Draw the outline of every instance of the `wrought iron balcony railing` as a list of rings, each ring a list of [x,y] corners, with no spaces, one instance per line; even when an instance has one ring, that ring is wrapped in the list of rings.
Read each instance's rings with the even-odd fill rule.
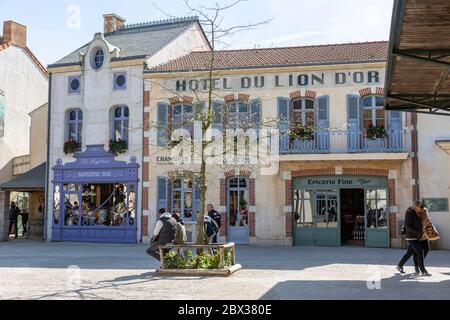
[[[391,130],[387,132],[387,137],[383,138],[373,139],[368,138],[365,131],[343,130],[316,130],[313,135],[312,139],[303,141],[293,139],[286,133],[280,135],[280,154],[312,154],[357,153],[402,153],[407,152],[408,138],[407,129],[402,130]]]

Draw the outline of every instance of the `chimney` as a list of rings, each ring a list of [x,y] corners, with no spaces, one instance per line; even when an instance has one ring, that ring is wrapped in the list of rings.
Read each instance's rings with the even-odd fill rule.
[[[6,21],[4,22],[3,31],[3,42],[9,42],[13,45],[24,48],[26,47],[27,39],[27,30],[26,26],[17,23],[13,21]]]
[[[108,33],[117,31],[124,28],[124,25],[126,20],[123,18],[115,14],[106,14],[102,17],[104,17],[104,33]]]

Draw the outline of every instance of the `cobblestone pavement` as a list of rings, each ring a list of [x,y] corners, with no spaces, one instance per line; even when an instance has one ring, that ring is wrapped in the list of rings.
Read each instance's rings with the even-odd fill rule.
[[[347,247],[329,248],[300,247],[294,248],[265,248],[242,246],[237,247],[237,261],[243,265],[243,270],[229,278],[179,277],[159,277],[153,274],[159,263],[146,256],[144,245],[126,245],[59,243],[50,243],[20,240],[0,244],[0,299],[181,299],[194,300],[211,299],[215,300],[256,299],[440,299],[450,299],[450,251],[432,251],[426,261],[429,271],[434,275],[430,278],[412,278],[396,273],[395,266],[402,254],[402,250]],[[413,270],[410,264],[405,270],[411,274]]]

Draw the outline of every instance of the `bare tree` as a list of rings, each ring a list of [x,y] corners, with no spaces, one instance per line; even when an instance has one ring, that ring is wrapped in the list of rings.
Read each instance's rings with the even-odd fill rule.
[[[194,7],[189,0],[184,0],[189,15],[195,15],[199,17],[199,21],[204,28],[211,46],[208,56],[204,66],[203,74],[206,73],[208,87],[195,90],[192,90],[195,96],[194,108],[200,109],[203,111],[198,113],[195,120],[201,123],[201,140],[197,146],[199,154],[199,161],[196,169],[188,171],[189,178],[196,179],[199,186],[200,194],[200,210],[197,217],[198,221],[197,228],[197,244],[205,244],[204,227],[203,223],[206,210],[206,196],[208,188],[207,183],[208,172],[205,151],[214,141],[202,139],[211,131],[212,125],[217,113],[213,108],[215,101],[220,100],[224,101],[224,95],[222,91],[215,88],[213,78],[221,73],[220,66],[220,57],[218,57],[218,47],[223,48],[227,46],[226,40],[231,37],[241,32],[251,30],[255,28],[269,23],[270,20],[233,26],[230,27],[224,26],[224,18],[229,11],[247,0],[236,0],[230,4],[222,5],[216,3],[212,6],[206,6],[202,5]],[[241,121],[238,125],[240,129],[260,128],[274,123],[274,120],[267,119],[259,121],[258,123],[252,122],[252,117],[250,114],[249,121]],[[237,142],[238,137],[234,137],[235,141],[230,145],[227,141],[227,135],[223,133],[223,156],[231,153],[235,155],[241,151]],[[224,121],[223,129],[236,129],[237,123],[227,120],[228,111],[230,106],[226,100],[221,111],[222,117]],[[151,84],[163,87],[166,92],[170,92],[181,99],[179,92],[165,86],[163,82],[155,81]],[[169,144],[170,147],[184,143],[183,138]],[[153,123],[148,126],[161,130],[159,123]],[[171,128],[167,128],[167,133],[169,137],[172,133]],[[168,16],[172,16],[162,10],[157,8]],[[181,148],[185,153],[187,148]],[[207,99],[202,99],[205,95]],[[184,79],[188,82],[189,78]]]

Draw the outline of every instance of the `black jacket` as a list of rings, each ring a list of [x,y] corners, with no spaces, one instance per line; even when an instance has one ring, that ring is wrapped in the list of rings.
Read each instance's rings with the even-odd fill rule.
[[[406,230],[406,239],[415,239],[419,240],[422,237],[424,230],[421,219],[417,214],[414,208],[409,208],[406,213],[405,218],[405,222],[404,226]]]
[[[16,205],[13,209],[13,207],[10,208],[9,213],[9,220],[12,221],[17,221],[19,214],[20,216],[20,211],[18,207]]]
[[[221,215],[214,209],[209,212],[208,211],[208,216],[215,221],[219,229],[221,228]]]

